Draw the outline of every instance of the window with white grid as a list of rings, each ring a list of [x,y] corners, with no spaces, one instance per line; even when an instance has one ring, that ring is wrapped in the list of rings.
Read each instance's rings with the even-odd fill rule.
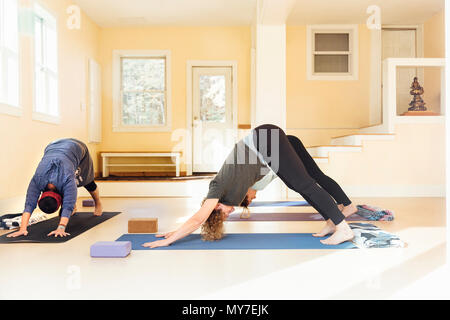
[[[0,3],[0,112],[3,113],[15,115],[20,115],[21,111],[19,99],[19,45],[18,22],[18,0],[1,0]]]
[[[34,119],[37,120],[52,122],[59,122],[60,111],[59,110],[59,96],[58,73],[58,56],[57,21],[52,14],[42,7],[36,4],[35,6],[34,25],[34,58],[35,68],[34,91]]]
[[[169,78],[170,54],[167,52],[150,52],[152,51],[130,52],[116,51],[114,60],[115,88],[114,127],[114,131],[170,131],[170,95]]]

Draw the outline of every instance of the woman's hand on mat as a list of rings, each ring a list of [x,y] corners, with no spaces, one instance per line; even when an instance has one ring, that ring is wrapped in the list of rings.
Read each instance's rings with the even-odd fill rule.
[[[21,236],[26,236],[28,235],[28,231],[26,230],[20,230],[16,232],[15,232],[6,236],[9,238],[13,238]]]
[[[52,232],[48,234],[48,236],[52,236],[57,237],[59,236],[63,237],[70,236],[70,234],[65,232],[65,230],[61,229],[56,229],[58,230],[52,231]]]
[[[161,238],[164,237],[166,239],[173,235],[175,231],[172,232],[169,232],[164,234],[156,235],[157,238]]]
[[[167,239],[161,240],[160,240],[152,242],[142,244],[143,247],[152,248],[162,247],[169,246],[170,244],[168,240]]]

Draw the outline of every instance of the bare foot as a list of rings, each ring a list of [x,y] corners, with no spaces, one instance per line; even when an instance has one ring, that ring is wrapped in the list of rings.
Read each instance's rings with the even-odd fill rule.
[[[349,226],[344,220],[343,222],[336,226],[336,232],[330,237],[324,240],[321,240],[321,243],[327,245],[337,245],[344,242],[352,240],[354,236],[353,232]]]
[[[324,237],[335,232],[336,231],[336,227],[332,221],[331,220],[327,220],[325,227],[318,233],[312,235],[315,237]]]
[[[94,215],[97,216],[101,216],[103,214],[103,210],[102,205],[99,201],[98,203],[96,203],[94,211]]]
[[[350,205],[343,207],[343,209],[341,211],[342,213],[346,218],[354,214],[358,211],[357,207],[352,203]]]

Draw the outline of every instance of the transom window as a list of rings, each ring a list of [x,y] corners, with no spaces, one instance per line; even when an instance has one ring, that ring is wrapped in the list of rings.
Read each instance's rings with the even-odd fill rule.
[[[155,52],[145,51],[137,52],[115,51],[115,80],[118,90],[115,94],[116,98],[114,112],[114,131],[170,131],[170,111],[169,76],[170,56],[169,52]]]
[[[0,3],[0,112],[17,115],[20,115],[19,100],[19,46],[18,23],[18,5],[17,0],[2,0]]]
[[[358,60],[357,53],[357,26],[335,26],[322,25],[318,26],[308,26],[308,42],[307,46],[308,50],[308,80],[356,80],[358,71],[357,64]]]

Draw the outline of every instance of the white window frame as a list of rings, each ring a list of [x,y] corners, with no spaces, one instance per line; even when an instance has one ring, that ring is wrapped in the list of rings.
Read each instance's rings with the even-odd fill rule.
[[[22,68],[20,56],[21,50],[19,30],[19,25],[17,26],[17,52],[12,52],[9,48],[4,48],[1,44],[2,34],[0,34],[0,47],[1,57],[2,57],[6,54],[11,55],[15,55],[17,59],[18,63],[18,76],[17,74],[18,82],[18,105],[13,105],[4,102],[0,102],[0,114],[3,114],[15,116],[22,116],[23,112],[22,104],[21,85],[21,72]],[[17,20],[19,24],[19,1],[15,0],[17,7]],[[6,73],[2,73],[0,76],[3,77],[3,82],[7,80]],[[2,58],[0,61],[1,64],[3,64],[3,70],[5,67],[5,59]],[[0,32],[4,32],[4,28],[0,28]],[[2,3],[0,5],[3,5],[3,1]]]
[[[59,67],[59,28],[58,15],[50,10],[45,6],[38,2],[34,3],[33,28],[35,23],[34,18],[38,17],[44,20],[44,22],[55,21],[56,42],[56,46],[57,50],[56,55],[56,62],[57,70],[54,76],[56,77],[57,95],[56,102],[57,100],[57,116],[37,111],[36,100],[36,83],[35,79],[36,67],[36,44],[34,41],[33,55],[34,59],[33,64],[33,108],[32,119],[36,121],[44,122],[54,124],[60,124],[61,120],[60,98]],[[45,72],[49,72],[55,73],[48,70]],[[48,81],[47,84],[48,87]]]
[[[172,114],[171,63],[171,50],[114,50],[113,53],[113,132],[168,132],[172,131]],[[124,125],[122,121],[122,95],[121,91],[122,71],[121,62],[122,58],[134,58],[132,57],[149,58],[159,58],[164,57],[166,61],[166,74],[165,78],[166,84],[166,106],[166,123],[163,125],[137,125],[133,126],[129,125]]]
[[[359,64],[358,45],[359,41],[358,30],[358,25],[307,25],[307,42],[306,46],[307,52],[307,80],[324,80],[333,81],[358,80],[359,76]],[[315,43],[315,33],[349,33],[349,51],[344,53],[349,55],[350,59],[349,64],[349,73],[314,73],[314,55],[318,53],[314,51]],[[324,52],[324,54],[341,54],[345,52]]]

